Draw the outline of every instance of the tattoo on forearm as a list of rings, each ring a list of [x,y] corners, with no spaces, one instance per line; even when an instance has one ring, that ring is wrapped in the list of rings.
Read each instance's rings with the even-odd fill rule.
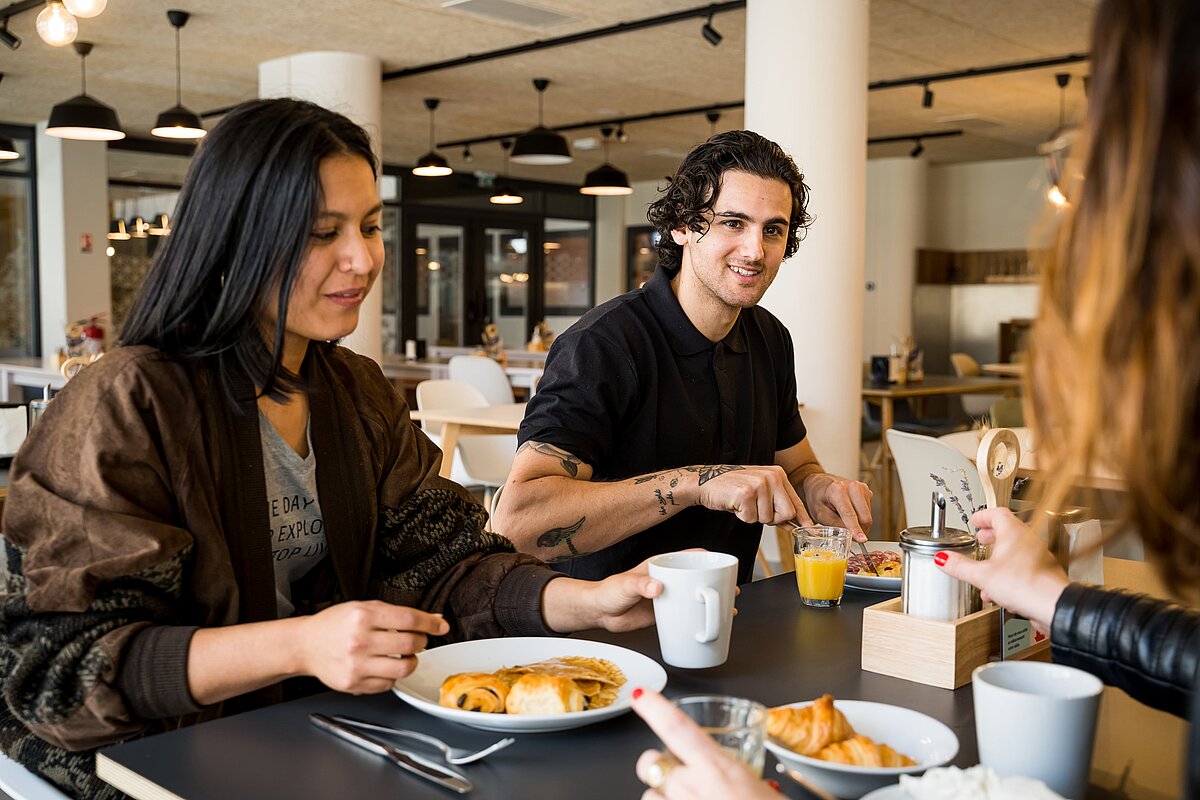
[[[699,473],[699,480],[698,485],[702,485],[711,480],[732,471],[744,470],[744,466],[725,464],[709,464],[711,465],[694,466],[684,467],[689,471]]]
[[[654,493],[657,499],[659,506],[659,516],[668,516],[667,505],[673,506],[678,505],[673,498],[673,492],[667,492],[665,495],[661,489],[655,489]]]
[[[542,534],[537,540],[537,546],[544,548],[551,548],[566,544],[570,554],[569,556],[561,556],[550,560],[558,560],[583,555],[573,544],[572,539],[579,531],[587,520],[585,515],[575,523],[567,527],[553,528]]]
[[[579,466],[583,463],[581,459],[555,446],[545,443],[529,441],[521,445],[518,449],[517,454],[528,449],[538,453],[558,459],[562,468],[570,477],[574,478],[578,476]]]
[[[673,489],[678,485],[679,479],[678,475],[679,469],[674,469],[661,472],[648,474],[634,479],[634,485],[638,485],[653,481],[660,481],[670,474],[675,474],[675,477],[671,478],[668,486]]]

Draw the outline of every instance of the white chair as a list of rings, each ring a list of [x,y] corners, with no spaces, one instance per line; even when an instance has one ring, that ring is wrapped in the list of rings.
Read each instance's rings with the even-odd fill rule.
[[[947,526],[963,530],[971,530],[962,517],[968,517],[984,503],[983,487],[975,465],[962,452],[936,438],[890,429],[885,434],[898,474],[908,527],[931,525],[931,498],[934,491],[939,491],[947,497]]]
[[[497,362],[488,357],[463,355],[451,357],[449,361],[449,379],[463,381],[478,389],[484,398],[487,405],[501,405],[514,403],[514,397],[511,383],[503,367]]]
[[[14,456],[28,433],[28,407],[24,404],[6,404],[0,404],[0,460],[8,459]]]
[[[68,796],[45,780],[4,755],[0,753],[0,797],[6,796],[15,800],[69,800]]]
[[[992,405],[996,400],[1001,399],[1001,395],[963,394],[960,397],[964,412],[973,419],[979,419],[987,416],[990,412]],[[982,372],[979,363],[967,353],[955,352],[950,355],[951,363],[956,375],[962,377],[981,376]]]
[[[485,508],[489,505],[491,492],[504,484],[511,469],[516,447],[516,434],[498,434],[494,435],[467,435],[459,438],[452,468],[451,479],[465,486],[482,485],[485,489]],[[417,407],[420,411],[439,409],[481,408],[489,405],[479,390],[464,381],[446,379],[421,381],[416,388]],[[425,422],[424,431],[440,448],[442,427],[440,423]]]

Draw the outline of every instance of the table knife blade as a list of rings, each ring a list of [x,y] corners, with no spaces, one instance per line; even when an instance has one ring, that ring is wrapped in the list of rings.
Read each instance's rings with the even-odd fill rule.
[[[431,781],[460,794],[470,793],[474,788],[473,784],[463,775],[455,770],[394,746],[375,737],[344,725],[323,714],[313,713],[309,715],[311,722],[319,728],[346,741],[375,754],[387,758],[395,765],[413,774]]]

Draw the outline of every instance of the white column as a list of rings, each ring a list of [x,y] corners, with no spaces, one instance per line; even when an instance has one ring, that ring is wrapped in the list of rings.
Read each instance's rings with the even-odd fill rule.
[[[67,140],[45,135],[46,122],[37,124],[37,159],[38,265],[42,351],[48,362],[65,343],[65,325],[98,314],[108,315],[111,308],[110,264],[106,254],[108,223],[107,148],[105,142]]]
[[[812,191],[809,211],[817,218],[796,256],[785,263],[762,304],[787,325],[795,342],[798,395],[814,449],[828,471],[852,478],[857,475],[861,406],[861,365],[863,309],[867,111],[868,0],[748,0],[745,126],[777,142],[795,159]]]
[[[864,342],[861,355],[864,361],[872,355],[888,355],[893,338],[914,334],[913,315],[917,249],[924,246],[927,212],[927,187],[928,169],[926,159],[904,157],[872,160],[867,169]]]
[[[259,63],[259,98],[288,97],[307,100],[345,115],[366,129],[370,135],[376,157],[381,161],[382,82],[382,63],[377,57],[351,53],[333,52],[311,52]],[[341,343],[346,346],[379,362],[382,358],[382,282],[377,280],[375,287],[363,304],[357,329]]]

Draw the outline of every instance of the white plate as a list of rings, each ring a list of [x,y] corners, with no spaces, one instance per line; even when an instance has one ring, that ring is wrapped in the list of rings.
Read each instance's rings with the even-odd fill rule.
[[[862,590],[893,593],[901,591],[902,578],[896,577],[877,577],[873,574],[867,575],[846,575],[846,587]],[[901,552],[899,542],[870,541],[866,543],[868,551],[890,550],[897,553]],[[857,545],[852,546],[857,551]]]
[[[897,784],[902,774],[919,775],[928,769],[946,764],[957,755],[959,744],[957,736],[950,728],[932,717],[907,708],[880,703],[838,699],[834,707],[841,710],[856,733],[888,745],[918,762],[915,766],[882,768],[861,767],[836,764],[801,755],[768,738],[766,748],[787,767],[802,773],[805,778],[834,795],[843,798],[857,798],[890,784]],[[788,704],[793,707],[806,707],[810,702]]]
[[[893,784],[873,791],[868,794],[863,796],[860,800],[911,800],[911,798],[899,784]]]
[[[432,649],[420,655],[417,671],[406,678],[396,681],[392,691],[403,700],[420,710],[442,719],[489,731],[549,732],[579,727],[620,715],[631,709],[631,691],[638,686],[659,691],[667,684],[667,673],[657,662],[639,653],[614,645],[578,639],[546,637],[512,637],[461,642]],[[438,705],[440,685],[449,675],[465,672],[486,672],[561,656],[578,656],[607,659],[619,667],[627,679],[614,703],[604,708],[556,715],[534,716],[478,713]]]

